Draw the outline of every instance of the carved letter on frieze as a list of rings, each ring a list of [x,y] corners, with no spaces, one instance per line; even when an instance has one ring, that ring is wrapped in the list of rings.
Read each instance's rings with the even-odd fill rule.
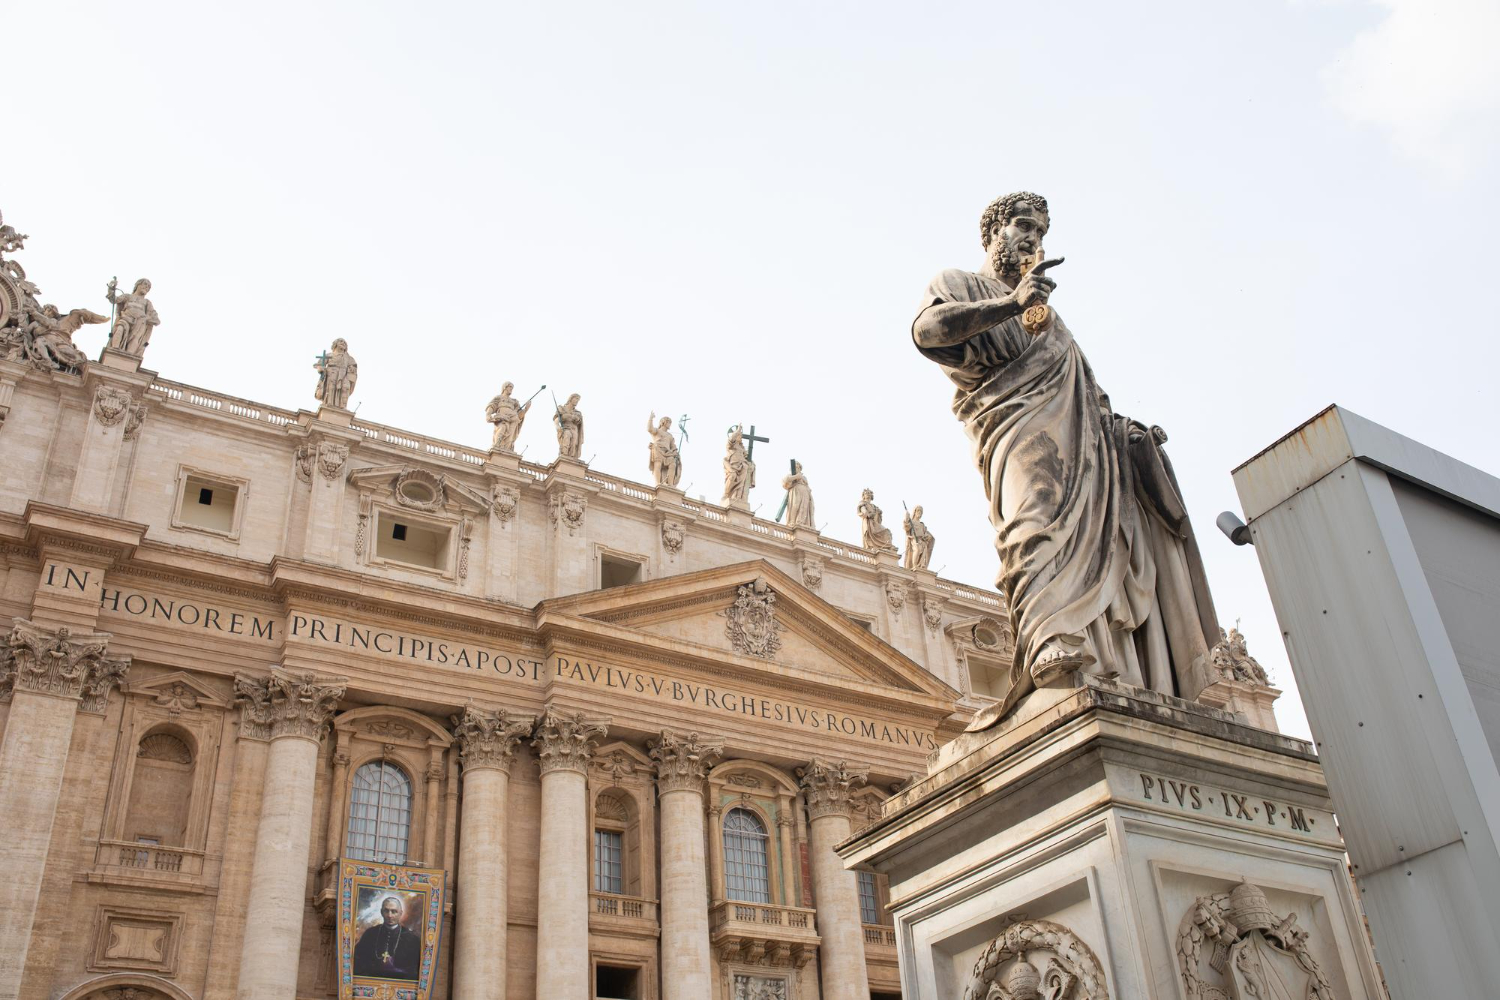
[[[481,768],[496,768],[508,772],[518,744],[534,727],[536,720],[532,715],[513,715],[503,708],[493,711],[481,709],[469,702],[461,714],[453,716],[450,721],[455,738],[460,748],[460,758],[465,772]]]
[[[708,768],[722,755],[724,744],[722,740],[709,738],[694,732],[684,735],[663,729],[659,740],[651,742],[648,753],[657,764],[659,790],[663,793],[676,790],[700,791]]]
[[[975,964],[970,981],[963,995],[964,1000],[1109,1000],[1103,968],[1092,950],[1066,926],[1051,921],[1017,918],[987,945]]]
[[[773,659],[781,644],[780,632],[786,627],[776,620],[774,609],[776,597],[765,578],[758,578],[751,583],[737,588],[735,602],[725,611],[720,613],[727,620],[726,633],[734,649],[741,653],[766,659]]]
[[[115,386],[101,385],[96,388],[94,400],[94,413],[99,422],[105,426],[114,426],[124,418],[132,403],[129,393]]]
[[[868,768],[852,765],[845,761],[835,762],[815,757],[809,764],[797,770],[797,776],[802,787],[809,815],[814,820],[826,815],[848,815],[851,795],[855,789],[867,781]]]
[[[341,678],[325,678],[316,674],[277,670],[264,680],[237,673],[235,684],[236,700],[242,708],[242,725],[246,735],[261,738],[292,736],[320,739],[346,689],[346,681]]]
[[[1302,1000],[1335,1000],[1332,985],[1308,951],[1308,932],[1296,926],[1296,914],[1279,917],[1272,911],[1263,889],[1243,879],[1231,892],[1198,897],[1178,925],[1177,958],[1188,1000],[1249,1000],[1288,994]],[[1207,970],[1203,966],[1205,947],[1209,949]]]
[[[595,740],[607,732],[607,720],[584,718],[583,713],[567,713],[549,709],[537,723],[532,744],[538,755],[541,775],[560,769],[571,769],[585,774],[595,746]]]
[[[12,628],[0,649],[0,700],[7,700],[17,690],[79,698],[82,711],[103,712],[110,691],[124,680],[129,664],[129,658],[105,658],[110,633],[76,633],[65,627],[52,630],[22,618],[14,618]]]

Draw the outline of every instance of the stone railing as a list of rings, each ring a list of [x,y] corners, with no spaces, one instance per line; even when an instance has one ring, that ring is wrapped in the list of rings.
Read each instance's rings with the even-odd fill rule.
[[[153,382],[149,391],[163,398],[196,406],[209,410],[233,415],[249,421],[281,427],[298,422],[297,412],[279,409],[239,398],[211,392],[199,388],[158,379]]]
[[[201,851],[123,841],[100,840],[95,862],[99,868],[119,873],[152,877],[163,876],[184,876],[197,877],[202,875],[205,853]]]
[[[863,924],[864,939],[867,945],[895,948],[896,940],[894,928],[888,925],[872,924]]]
[[[811,930],[814,926],[814,912],[808,909],[737,901],[723,901],[711,911],[711,930],[717,930],[728,924],[749,924],[764,927],[775,927],[793,930]]]
[[[372,440],[417,452],[423,455],[461,462],[474,467],[482,467],[488,459],[488,453],[461,445],[400,430],[364,421],[351,421],[350,426]]]
[[[590,892],[590,909],[591,915],[639,920],[655,924],[657,917],[657,904],[655,900],[600,892]]]

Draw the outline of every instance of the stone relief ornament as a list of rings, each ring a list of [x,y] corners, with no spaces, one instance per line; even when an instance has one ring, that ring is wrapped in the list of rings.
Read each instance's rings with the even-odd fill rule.
[[[392,484],[392,491],[397,503],[403,506],[423,511],[433,511],[442,508],[446,501],[446,491],[443,479],[424,470],[408,468],[399,473]]]
[[[739,652],[766,659],[772,659],[781,646],[780,632],[786,627],[776,620],[774,608],[776,597],[765,578],[757,577],[753,582],[738,587],[733,605],[720,614],[727,619],[726,633],[734,649]]]
[[[569,491],[565,491],[552,496],[549,506],[549,515],[554,526],[565,527],[571,536],[583,526],[587,502],[585,496]]]
[[[976,962],[970,981],[963,995],[964,1000],[1109,1000],[1103,968],[1090,948],[1066,926],[1048,920],[1031,920],[1019,916],[988,944]]]
[[[903,582],[892,580],[887,582],[885,589],[888,603],[894,613],[899,617],[906,603],[906,588]]]
[[[147,296],[153,286],[147,278],[141,278],[135,284],[131,292],[124,292],[119,289],[116,280],[112,279],[107,285],[106,298],[114,308],[115,319],[109,339],[109,348],[139,357],[143,354],[154,328],[160,323],[160,318]]]
[[[536,721],[534,716],[513,714],[503,708],[491,711],[478,708],[470,701],[461,713],[451,717],[450,724],[460,748],[460,759],[465,772],[480,768],[496,768],[508,771],[518,745],[532,730]]]
[[[241,708],[243,726],[247,735],[264,739],[285,736],[298,736],[319,740],[346,690],[347,682],[342,678],[326,678],[314,673],[278,670],[263,679],[238,672],[235,679],[235,699]]]
[[[175,717],[186,711],[196,710],[200,702],[196,693],[190,686],[178,681],[158,691],[155,700],[156,705],[165,708],[169,717]]]
[[[520,495],[518,489],[512,486],[496,484],[491,491],[492,509],[502,523],[509,522],[515,515],[518,509]]]
[[[942,602],[925,597],[922,602],[923,621],[929,631],[935,633],[940,629],[943,613]]]
[[[467,579],[469,564],[469,556],[472,540],[474,521],[470,518],[464,517],[461,524],[459,539],[459,556],[457,570],[459,580]]]
[[[686,529],[682,523],[677,521],[663,521],[661,529],[663,547],[671,554],[675,555],[680,551],[685,540]]]
[[[348,353],[347,342],[341,337],[332,342],[330,350],[317,358],[313,366],[320,376],[315,391],[315,399],[331,407],[345,409],[357,383],[357,363],[353,355]]]
[[[1296,926],[1296,914],[1278,917],[1271,909],[1264,891],[1244,878],[1230,893],[1200,896],[1188,910],[1180,924],[1177,940],[1177,958],[1188,1000],[1260,1000],[1287,996],[1296,1000],[1335,1000],[1332,985],[1308,951],[1308,932]],[[1208,971],[1203,970],[1204,946],[1209,946]]]
[[[314,459],[316,450],[312,445],[304,444],[298,447],[294,455],[295,470],[299,480],[310,485],[312,481]]]
[[[814,757],[806,766],[797,769],[796,774],[802,789],[810,818],[816,819],[826,815],[847,815],[850,809],[851,797],[856,788],[866,783],[868,776],[868,767],[857,766],[841,760],[836,762]]]
[[[1221,627],[1220,632],[1221,640],[1210,650],[1210,662],[1223,679],[1270,687],[1270,681],[1264,669],[1247,651],[1246,641],[1236,626],[1225,632]]]
[[[823,577],[823,568],[821,560],[811,559],[802,564],[802,579],[804,586],[811,590],[819,590]]]
[[[598,738],[607,733],[607,720],[585,718],[583,713],[569,713],[548,709],[537,722],[532,743],[538,757],[538,764],[542,774],[559,769],[570,769],[586,774]]]
[[[662,730],[660,738],[648,745],[649,756],[657,763],[658,785],[663,793],[679,789],[700,791],[708,768],[723,754],[724,741],[703,736],[695,732],[680,734],[667,730]]]
[[[873,491],[868,488],[862,491],[862,499],[856,510],[862,522],[862,545],[866,550],[895,552],[897,547],[893,544],[891,531],[883,525],[883,512],[873,501]]]
[[[149,408],[143,404],[133,404],[130,408],[124,431],[124,440],[134,440],[138,436]]]
[[[83,711],[103,711],[110,690],[123,682],[130,662],[128,658],[107,658],[105,654],[111,637],[109,633],[75,632],[66,627],[50,629],[19,617],[13,619],[12,629],[0,645],[0,701],[8,701],[17,690],[79,698]]]
[[[323,442],[318,445],[317,454],[317,463],[320,474],[327,480],[331,481],[336,479],[348,458],[349,450],[347,446],[331,442]]]
[[[96,417],[103,426],[113,426],[121,422],[132,404],[132,400],[128,392],[115,386],[101,385],[96,388],[93,410]]]
[[[785,978],[736,973],[734,977],[733,990],[733,1000],[788,1000],[787,983]]]

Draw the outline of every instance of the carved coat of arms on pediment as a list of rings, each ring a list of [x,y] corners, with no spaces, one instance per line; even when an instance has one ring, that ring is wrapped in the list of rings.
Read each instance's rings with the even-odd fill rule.
[[[772,659],[781,646],[780,632],[786,627],[775,619],[775,606],[776,596],[764,578],[758,578],[751,583],[737,587],[735,602],[721,615],[726,618],[726,633],[734,649],[739,652],[766,659]]]
[[[1016,918],[1003,929],[980,954],[962,1000],[1109,1000],[1104,971],[1093,951],[1069,928],[1053,921]]]
[[[100,423],[106,426],[113,426],[121,421],[131,406],[132,400],[129,393],[117,387],[105,385],[97,387],[94,402],[94,412]]]
[[[1230,893],[1198,897],[1180,923],[1177,941],[1178,964],[1188,1000],[1261,1000],[1286,997],[1295,1000],[1335,1000],[1332,985],[1308,950],[1308,932],[1296,926],[1296,914],[1279,917],[1272,911],[1263,889],[1243,879]],[[1203,967],[1206,949],[1208,969]]]

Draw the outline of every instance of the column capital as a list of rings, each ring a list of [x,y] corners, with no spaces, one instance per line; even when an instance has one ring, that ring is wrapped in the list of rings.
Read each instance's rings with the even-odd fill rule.
[[[345,679],[324,677],[314,673],[278,670],[263,679],[241,673],[235,676],[235,700],[241,706],[243,735],[261,739],[274,739],[290,736],[319,740],[345,692],[348,683]]]
[[[508,772],[518,744],[534,727],[536,720],[533,715],[513,715],[503,708],[492,711],[479,708],[470,702],[465,707],[462,713],[452,716],[450,721],[459,749],[464,773],[483,768],[499,769]]]
[[[648,748],[649,754],[657,763],[658,783],[661,793],[680,790],[687,790],[701,793],[707,770],[723,753],[724,741],[692,732],[685,735],[663,730],[659,739],[651,742]]]
[[[586,719],[581,712],[569,713],[548,708],[537,722],[532,745],[538,754],[540,771],[543,776],[555,770],[572,770],[585,774],[595,746],[595,739],[606,734],[609,719]]]
[[[13,627],[0,643],[0,701],[8,700],[16,689],[77,699],[83,711],[102,712],[106,706],[109,692],[124,681],[130,662],[129,658],[108,658],[106,654],[111,634],[100,632],[76,632],[64,626],[55,630],[18,617],[13,619]]]
[[[835,762],[815,757],[805,766],[797,769],[797,776],[803,790],[810,818],[814,820],[831,815],[848,815],[851,793],[868,779],[868,767],[850,764],[846,761]]]

